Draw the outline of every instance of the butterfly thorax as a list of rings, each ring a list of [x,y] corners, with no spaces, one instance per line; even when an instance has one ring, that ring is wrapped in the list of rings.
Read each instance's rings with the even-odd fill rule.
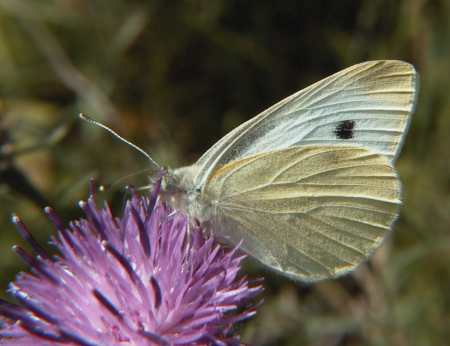
[[[192,217],[197,219],[201,222],[205,221],[211,218],[211,214],[212,210],[211,205],[203,195],[201,189],[194,185],[194,178],[196,174],[196,166],[186,166],[173,170],[169,170],[163,178],[161,188],[161,197],[173,207],[176,209],[182,210]]]

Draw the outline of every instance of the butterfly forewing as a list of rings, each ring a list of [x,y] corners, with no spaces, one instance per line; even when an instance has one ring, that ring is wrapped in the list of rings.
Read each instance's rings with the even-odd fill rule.
[[[355,268],[379,245],[398,214],[400,189],[399,182],[389,159],[365,148],[323,145],[298,147],[262,153],[231,162],[214,171],[205,185],[204,193],[213,203],[215,212],[212,221],[217,229],[233,242],[243,241],[243,248],[261,262],[294,278],[311,281],[337,276]]]
[[[211,147],[197,162],[198,172],[194,182],[196,186],[203,187],[209,177],[215,169],[233,161],[263,152],[272,151],[303,145],[353,145],[362,147],[385,156],[392,162],[400,152],[403,135],[407,127],[417,94],[417,75],[412,65],[401,61],[373,61],[354,65],[314,84],[290,96],[236,128]]]

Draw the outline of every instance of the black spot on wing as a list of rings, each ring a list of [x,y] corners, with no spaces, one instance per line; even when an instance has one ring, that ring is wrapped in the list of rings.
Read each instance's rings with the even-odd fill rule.
[[[349,139],[353,138],[354,133],[355,121],[351,120],[344,120],[340,122],[339,122],[336,127],[334,131],[335,134],[338,139]]]

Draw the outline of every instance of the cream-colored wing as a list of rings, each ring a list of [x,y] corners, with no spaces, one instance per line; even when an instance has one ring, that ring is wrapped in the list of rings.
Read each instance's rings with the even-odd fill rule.
[[[305,146],[263,153],[240,160],[233,161],[215,171],[207,182],[204,192],[213,205],[214,213],[212,220],[215,229],[232,242],[243,240],[243,249],[266,265],[287,275],[305,281],[314,281],[341,275],[353,269],[367,258],[374,249],[378,247],[396,219],[400,202],[400,183],[388,158],[359,147],[319,146]]]
[[[400,151],[417,95],[418,89],[418,76],[413,66],[405,62],[392,60],[381,60],[361,63],[342,70],[288,97],[236,128],[211,147],[196,163],[196,174],[194,181],[195,187],[202,187],[214,170],[233,161],[263,152],[285,149],[296,146],[311,145],[351,145],[363,147],[389,158],[390,162],[394,162]]]

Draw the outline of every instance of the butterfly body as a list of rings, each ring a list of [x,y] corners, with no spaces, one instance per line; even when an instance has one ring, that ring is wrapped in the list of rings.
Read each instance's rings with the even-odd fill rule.
[[[161,190],[160,194],[164,200],[168,202],[172,206],[177,209],[182,210],[192,218],[202,223],[213,218],[213,207],[214,201],[206,197],[205,195],[201,193],[201,189],[194,185],[194,178],[197,170],[197,166],[192,165],[172,170],[167,170],[162,177]]]
[[[265,265],[293,278],[305,281],[315,281],[341,275],[356,268],[382,243],[398,215],[400,202],[400,183],[393,165],[400,151],[415,104],[418,89],[417,74],[411,65],[403,61],[369,61],[349,67],[290,96],[234,129],[215,144],[193,165],[167,172],[163,179],[162,196],[174,206],[187,212],[192,218],[209,225],[217,234],[232,243],[242,242],[242,248]]]

